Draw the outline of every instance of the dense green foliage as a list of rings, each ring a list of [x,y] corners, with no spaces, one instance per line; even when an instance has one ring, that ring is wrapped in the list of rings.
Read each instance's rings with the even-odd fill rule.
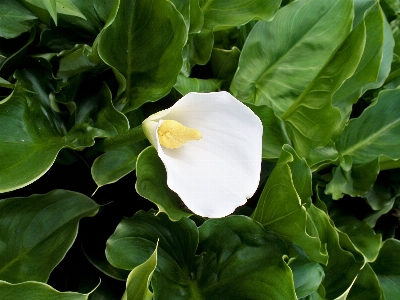
[[[332,299],[395,300],[400,298],[400,200],[400,27],[400,0],[388,0],[214,0],[1,0],[0,9],[0,300],[25,299],[216,299],[298,299],[311,300]],[[250,108],[261,119],[263,126],[261,181],[254,196],[230,216],[217,219],[206,219],[192,214],[168,186],[166,171],[154,148],[146,141],[139,125],[151,114],[169,107],[188,92],[211,92],[226,90]]]

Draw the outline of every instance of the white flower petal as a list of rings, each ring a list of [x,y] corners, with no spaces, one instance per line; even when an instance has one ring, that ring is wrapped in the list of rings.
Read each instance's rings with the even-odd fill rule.
[[[161,120],[175,120],[185,126],[199,130],[202,134],[202,138],[198,141],[190,141],[180,148],[174,149],[167,149],[159,144],[157,130],[153,131],[157,142],[157,151],[167,170],[167,183],[170,188],[177,193],[188,208],[198,215],[209,217],[222,217],[231,213],[239,206],[244,204],[255,192],[259,183],[261,166],[262,132],[262,124],[258,117],[246,106],[225,91],[215,93],[189,93],[176,103],[169,109],[156,117],[152,116],[152,121]]]

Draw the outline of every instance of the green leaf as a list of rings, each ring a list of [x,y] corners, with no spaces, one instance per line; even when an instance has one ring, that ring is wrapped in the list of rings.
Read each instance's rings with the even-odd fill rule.
[[[387,32],[387,22],[377,1],[372,1],[372,6],[366,11],[361,23],[364,22],[366,27],[366,41],[364,50],[359,64],[356,70],[352,76],[344,82],[342,86],[334,93],[332,100],[332,104],[341,110],[342,118],[342,128],[347,121],[351,112],[352,106],[366,90],[380,87],[384,82],[389,72],[393,53],[393,38],[391,34]]]
[[[109,66],[104,65],[101,60],[99,62],[93,53],[93,51],[91,47],[87,45],[81,45],[79,44],[74,46],[72,49],[63,51],[58,54],[59,57],[62,57],[59,63],[59,66],[56,77],[64,79],[62,80],[65,81],[70,77],[76,74],[88,71],[99,73]]]
[[[376,234],[370,226],[366,222],[360,221],[353,217],[347,217],[343,216],[334,217],[334,222],[337,229],[344,233],[343,239],[347,239],[347,243],[352,243],[354,248],[363,255],[365,261],[370,262],[375,261],[376,257],[377,258],[382,241],[382,237],[380,234]]]
[[[85,300],[89,299],[89,294],[82,294],[74,292],[60,292],[54,289],[50,286],[46,284],[32,281],[15,284],[13,284],[0,280],[0,298],[3,300],[13,300],[17,299],[34,300],[43,300],[47,299],[56,300]]]
[[[156,149],[153,147],[148,147],[140,153],[137,159],[136,172],[137,179],[136,186],[136,190],[139,195],[151,201],[156,204],[160,212],[166,212],[171,219],[172,220],[178,220],[184,217],[188,217],[192,213],[182,209],[183,204],[178,195],[167,187],[167,176],[165,168],[157,153]]]
[[[61,190],[56,190],[44,195],[35,195],[25,198],[8,198],[0,201],[0,227],[4,229],[0,233],[0,255],[2,259],[0,263],[0,279],[13,283],[17,283],[30,280],[46,282],[52,270],[63,258],[75,240],[78,228],[78,223],[81,218],[95,215],[100,207],[93,200],[79,193]]]
[[[333,52],[343,41],[351,29],[353,9],[353,1],[341,0],[320,1],[316,0],[303,0],[293,2],[279,10],[274,19],[270,22],[259,21],[253,28],[246,41],[239,62],[239,66],[231,85],[231,93],[240,100],[258,105],[267,105],[273,108],[277,115],[283,114],[301,94],[326,63]]]
[[[363,164],[351,164],[351,162],[349,166],[343,166],[342,164],[337,167],[333,168],[333,177],[331,181],[326,185],[325,193],[332,195],[332,198],[336,200],[342,198],[344,194],[350,195],[351,197],[362,196],[368,191],[369,191],[376,179],[379,172],[379,164],[377,159],[371,162]],[[347,158],[351,160],[348,156]]]
[[[319,148],[312,149],[308,157],[307,158],[307,162],[313,172],[317,170],[319,169],[317,168],[323,167],[332,163],[336,161],[339,157],[338,150],[337,152],[336,145],[331,141],[329,141],[327,145],[323,147]]]
[[[119,100],[118,107],[122,107],[124,112],[136,109],[146,102],[155,101],[166,95],[175,83],[178,74],[182,66],[182,51],[187,39],[187,30],[183,18],[171,2],[163,0],[141,1],[117,0],[114,9],[107,24],[100,37],[99,44],[99,54],[102,59],[125,78],[125,89]]]
[[[127,280],[127,286],[125,294],[126,294],[126,298],[121,298],[128,300],[149,300],[153,299],[153,293],[149,289],[151,278],[157,265],[157,245],[152,255],[143,263],[133,269],[130,273]]]
[[[298,154],[303,157],[307,157],[312,149],[324,146],[329,142],[331,137],[338,127],[340,123],[341,117],[340,111],[332,106],[331,101],[333,93],[337,90],[346,79],[353,74],[356,69],[363,52],[365,43],[365,27],[364,23],[360,23],[349,35],[312,81],[302,93],[280,117],[285,122],[288,133]]]
[[[3,0],[0,4],[0,37],[8,39],[17,37],[21,34],[30,30],[34,24],[34,20],[38,18],[30,11],[16,1],[14,0]]]
[[[80,123],[74,126],[68,132],[60,115],[54,97],[55,82],[51,80],[51,76],[37,68],[35,69],[26,69],[16,74],[19,83],[12,94],[0,103],[0,122],[7,125],[0,128],[0,151],[2,159],[0,163],[0,192],[11,191],[26,186],[41,177],[52,165],[58,153],[62,148],[66,147],[78,150],[94,145],[94,137],[104,137],[113,135],[120,125],[117,121],[122,117],[127,128],[126,118],[112,107],[110,91],[104,86],[99,90],[89,90],[89,94],[94,92],[105,98],[97,99],[104,104],[93,103],[96,113],[92,122],[93,127],[87,123]],[[90,118],[93,111],[86,111],[83,107],[82,114],[77,117],[83,117],[83,121],[89,121],[86,117]],[[21,84],[32,91],[22,88],[19,84]]]
[[[364,110],[360,117],[351,120],[336,141],[337,148],[342,156],[349,155],[355,164],[362,164],[369,163],[384,155],[392,159],[400,159],[400,141],[397,137],[400,133],[400,90],[395,90],[385,90],[379,93],[378,97],[374,103]]]
[[[304,159],[300,159],[295,152],[290,146],[284,145],[280,159],[271,174],[263,190],[255,210],[252,216],[254,220],[259,222],[267,229],[272,231],[280,236],[286,241],[296,244],[309,256],[312,261],[326,264],[328,258],[325,250],[320,241],[314,225],[308,215],[306,209],[310,204],[310,198],[312,193],[311,186],[311,173]]]
[[[263,125],[262,148],[262,155],[263,159],[278,159],[281,154],[283,145],[287,144],[291,146],[291,142],[287,134],[284,123],[280,118],[276,116],[273,110],[269,107],[265,105],[261,106],[257,106],[250,104],[246,104],[260,119]]]
[[[187,77],[181,73],[180,73],[177,78],[177,82],[174,86],[174,87],[181,95],[185,95],[191,92],[213,92],[220,91],[221,84],[221,80],[215,79],[203,79],[191,78]]]
[[[369,300],[384,299],[382,293],[382,289],[379,283],[378,279],[376,275],[368,263],[362,269],[359,274],[356,280],[352,286],[348,295],[346,299],[349,300],[360,300],[358,299]]]
[[[326,212],[326,208],[322,202],[318,199],[317,204],[321,209],[313,205],[311,205],[307,211],[310,217],[313,221],[318,231],[318,234],[322,244],[326,245],[326,248],[329,256],[329,260],[327,265],[323,267],[326,276],[322,282],[326,292],[326,299],[334,299],[344,294],[352,284],[364,263],[363,261],[357,261],[352,253],[342,248],[339,242],[339,236],[334,224],[327,214]]]
[[[184,218],[177,222],[172,222],[164,213],[160,213],[155,216],[151,213],[138,212],[134,217],[122,221],[108,241],[106,252],[111,263],[122,268],[131,269],[145,261],[153,252],[158,239],[157,260],[157,266],[151,279],[151,283],[155,299],[208,299],[212,300],[223,299],[246,299],[253,300],[268,297],[272,299],[296,299],[293,284],[293,279],[290,270],[282,258],[287,251],[285,244],[278,238],[272,234],[265,231],[259,224],[244,216],[233,216],[225,218],[208,220],[198,229],[190,219]],[[195,256],[196,249],[201,255]],[[200,232],[200,242],[198,248],[199,236]]]
[[[379,255],[377,259],[374,263],[371,263],[371,266],[378,278],[380,284],[383,290],[384,294],[386,300],[397,300],[400,293],[400,241],[393,239],[387,239],[384,243],[380,251]]]
[[[139,142],[131,145],[108,151],[96,158],[92,166],[91,171],[93,179],[96,183],[98,187],[113,183],[117,181],[129,173],[135,170],[138,156],[141,152],[148,144],[147,142]]]
[[[44,9],[48,11],[54,21],[54,22],[57,26],[57,13],[62,14],[76,16],[82,18],[86,20],[86,18],[75,5],[70,1],[72,0],[23,0],[38,7],[42,9]]]
[[[318,263],[310,261],[305,254],[301,253],[294,261],[290,262],[289,266],[293,273],[295,289],[297,298],[302,298],[307,296],[311,294],[317,290],[321,283],[324,277],[324,272],[322,267]]]
[[[254,19],[268,21],[272,19],[280,6],[280,0],[244,0],[240,1],[222,0],[215,1],[213,0],[202,0],[199,1],[201,9],[204,15],[204,23],[203,27],[207,29],[216,31],[228,27],[240,26]]]
[[[212,51],[210,59],[210,65],[213,74],[215,78],[221,79],[227,81],[231,81],[232,78],[237,68],[240,55],[240,51],[237,47],[233,47],[232,50],[227,50],[215,48]]]

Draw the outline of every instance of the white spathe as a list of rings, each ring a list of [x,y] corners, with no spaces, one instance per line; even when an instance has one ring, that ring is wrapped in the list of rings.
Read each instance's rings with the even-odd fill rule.
[[[243,205],[255,192],[258,186],[260,178],[262,151],[262,136],[263,128],[260,119],[246,106],[227,92],[216,92],[212,93],[189,93],[179,100],[170,108],[149,116],[143,123],[143,129],[149,140],[156,149],[166,168],[167,174],[167,184],[169,188],[178,194],[181,199],[192,212],[205,217],[223,217],[230,214],[239,206]],[[158,128],[164,120],[175,120],[183,125],[200,131],[202,135],[201,139],[186,142],[183,146],[175,149],[168,149],[160,144],[157,132]]]

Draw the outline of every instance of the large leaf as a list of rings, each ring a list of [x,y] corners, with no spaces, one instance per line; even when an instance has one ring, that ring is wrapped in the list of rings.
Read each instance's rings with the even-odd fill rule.
[[[377,259],[371,266],[378,278],[380,284],[383,290],[384,294],[386,300],[397,300],[400,293],[400,241],[393,239],[387,239],[384,243],[380,251],[379,255]]]
[[[262,224],[265,228],[274,232],[287,241],[296,244],[304,250],[311,260],[321,263],[327,263],[327,255],[319,239],[315,227],[307,213],[306,207],[310,205],[311,187],[311,173],[305,161],[299,158],[293,149],[289,146],[285,144],[280,159],[271,174],[263,190],[252,218]]]
[[[183,217],[187,217],[192,214],[186,210],[183,210],[183,204],[178,195],[167,187],[167,176],[165,168],[154,147],[149,147],[142,151],[137,159],[136,172],[137,177],[136,188],[137,193],[143,197],[151,201],[157,205],[159,211],[167,213],[172,220],[178,220]]]
[[[385,90],[380,93],[376,101],[361,114],[361,116],[350,121],[336,142],[338,150],[342,156],[350,156],[354,164],[368,163],[384,155],[392,159],[400,159],[400,139],[396,138],[400,135],[400,90],[395,90]]]
[[[363,52],[365,44],[365,27],[364,23],[360,23],[349,35],[346,39],[303,92],[280,117],[284,120],[290,137],[298,154],[303,157],[307,157],[312,149],[324,146],[329,142],[331,137],[340,124],[341,116],[339,109],[333,107],[331,103],[332,95],[348,77],[352,75],[356,69]]]
[[[3,0],[0,4],[0,37],[9,39],[14,38],[18,36],[22,33],[30,30],[34,24],[34,20],[38,18],[30,11],[25,8],[25,7],[14,0]]]
[[[233,216],[221,219],[214,219],[207,221],[198,229],[191,220],[184,218],[177,222],[172,222],[163,212],[155,216],[151,213],[138,212],[133,218],[123,220],[108,241],[106,253],[110,262],[121,268],[131,269],[145,261],[153,252],[158,239],[157,260],[157,266],[152,277],[151,282],[155,299],[208,299],[212,300],[223,299],[258,299],[267,297],[271,299],[296,299],[294,291],[292,273],[281,257],[287,252],[285,244],[278,238],[272,234],[267,232],[257,223],[246,217],[240,216]],[[201,255],[195,255],[196,248]]]
[[[393,52],[393,38],[391,34],[387,33],[388,27],[386,20],[377,1],[362,1],[368,4],[372,3],[373,5],[365,11],[365,14],[360,22],[364,22],[366,27],[366,41],[364,50],[359,64],[355,72],[334,94],[332,100],[333,105],[337,107],[341,110],[342,118],[342,126],[344,126],[351,112],[352,106],[365,91],[369,89],[376,88],[382,85],[388,74]]]
[[[284,113],[300,95],[325,64],[333,52],[341,43],[350,31],[352,23],[352,17],[353,1],[341,0],[330,0],[326,1],[312,0],[302,0],[293,2],[279,10],[274,19],[270,22],[259,21],[253,28],[246,41],[239,62],[239,66],[231,85],[231,91],[239,100],[259,105],[267,105],[273,108],[277,115]]]
[[[78,223],[81,218],[95,215],[100,207],[93,200],[79,193],[61,190],[56,190],[44,195],[35,195],[25,198],[11,198],[0,200],[0,241],[0,258],[0,279],[13,283],[17,283],[30,280],[46,282],[52,270],[63,258],[74,241],[77,234]]]
[[[13,284],[0,280],[0,298],[3,300],[13,300],[17,299],[34,300],[44,300],[48,299],[55,300],[85,300],[89,299],[89,294],[82,294],[74,292],[60,292],[54,289],[50,286],[46,284],[32,281],[15,284]]]
[[[215,92],[220,91],[221,84],[221,80],[215,79],[203,79],[191,78],[187,77],[181,73],[180,73],[177,78],[177,82],[174,86],[174,87],[181,95],[185,95],[191,92]]]
[[[362,269],[359,274],[356,280],[351,288],[349,293],[346,299],[351,300],[356,300],[360,299],[367,300],[383,299],[382,296],[383,292],[376,275],[368,263]]]
[[[187,30],[182,16],[171,2],[163,0],[140,1],[116,0],[113,12],[100,38],[99,45],[99,53],[102,59],[124,77],[125,90],[120,99],[119,104],[125,112],[135,109],[149,101],[155,101],[166,95],[175,83],[178,74],[182,66],[182,51],[187,39]]]

